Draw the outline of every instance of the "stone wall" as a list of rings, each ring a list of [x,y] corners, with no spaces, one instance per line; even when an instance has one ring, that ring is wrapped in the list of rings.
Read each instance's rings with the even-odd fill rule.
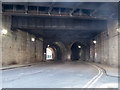
[[[0,69],[2,66],[2,35],[0,33]],[[1,33],[1,29],[0,31]]]
[[[2,42],[3,40],[2,45],[2,63],[5,67],[5,65],[22,64],[31,63],[35,62],[42,61],[43,53],[43,41],[39,39],[35,40],[35,42],[31,41],[32,36],[33,37],[35,38],[35,36],[30,34],[26,32],[24,32],[20,30],[12,31],[11,28],[11,16],[4,16],[3,14],[3,21],[2,19],[3,24],[3,28],[9,31],[8,32],[6,35],[2,35]]]
[[[120,33],[119,31],[118,40],[118,64],[120,68]]]
[[[118,48],[119,50],[118,45],[118,34],[117,30],[118,26],[118,21],[116,20],[108,20],[108,25],[107,23],[108,30],[107,30],[104,32],[103,32],[92,39],[91,41],[91,48],[89,49],[91,49],[90,53],[91,51],[91,56],[93,56],[89,59],[91,60],[95,59],[93,60],[98,63],[107,64],[113,66],[118,66],[118,50],[119,52]],[[92,41],[95,40],[98,42],[95,44],[94,45]],[[92,47],[94,46],[95,48]],[[95,55],[96,52],[96,57]]]
[[[108,23],[108,27],[109,41],[109,61],[110,65],[114,66],[118,66],[118,33],[116,29],[118,28],[118,24],[117,20],[115,21],[111,20],[113,21],[109,21]]]
[[[0,69],[2,66],[2,37],[0,32]],[[0,0],[0,31],[1,33],[2,25],[2,4]],[[0,89],[2,90],[2,70],[0,70],[0,81],[1,85],[0,83]]]

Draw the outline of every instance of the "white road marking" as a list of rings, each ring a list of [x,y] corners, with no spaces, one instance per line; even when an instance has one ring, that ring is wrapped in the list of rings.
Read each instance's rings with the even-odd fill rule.
[[[83,88],[91,88],[92,87],[94,83],[96,83],[99,78],[103,75],[103,71],[99,68],[96,66],[89,63],[91,65],[96,68],[97,68],[98,72],[99,71],[97,75],[92,78],[88,83],[83,86]]]
[[[101,74],[96,78],[88,88],[90,88],[97,82],[99,78],[102,78],[100,77],[104,74],[103,73],[101,69]]]

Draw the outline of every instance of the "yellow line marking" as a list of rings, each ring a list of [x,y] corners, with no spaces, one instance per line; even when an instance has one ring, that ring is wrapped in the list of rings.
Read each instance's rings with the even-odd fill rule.
[[[89,63],[91,65],[96,68],[98,68],[96,69],[100,72],[98,74],[91,79],[88,83],[83,86],[83,88],[91,87],[102,75],[103,73],[101,69],[96,66]]]

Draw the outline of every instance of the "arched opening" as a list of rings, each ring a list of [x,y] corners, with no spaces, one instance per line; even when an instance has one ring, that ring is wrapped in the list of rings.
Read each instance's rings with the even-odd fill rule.
[[[46,50],[46,60],[53,60],[54,58],[54,54],[55,56],[54,51],[51,47],[47,47]]]
[[[65,45],[61,42],[54,42],[54,43],[57,47],[58,56],[57,60],[63,61],[66,60],[66,53],[67,55]]]
[[[64,44],[60,42],[52,42],[54,43],[50,43],[46,44],[45,54],[46,60],[51,60],[59,62],[57,61],[61,61],[65,60],[65,56],[66,52]]]
[[[55,61],[61,61],[62,59],[62,52],[59,46],[55,44],[54,43],[55,50],[56,48],[55,57]]]
[[[83,60],[85,55],[84,54],[85,50],[84,49],[84,45],[78,42],[76,42],[72,44],[71,49],[71,60],[74,61],[79,60]]]

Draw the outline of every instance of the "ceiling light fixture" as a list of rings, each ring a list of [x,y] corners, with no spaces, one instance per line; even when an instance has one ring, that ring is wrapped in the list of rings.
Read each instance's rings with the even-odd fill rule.
[[[3,29],[2,32],[3,35],[6,35],[8,31],[5,29]]]
[[[31,38],[31,42],[32,40],[34,43],[35,39],[36,38]]]
[[[120,28],[115,29],[118,31],[116,32],[120,32]]]
[[[81,46],[78,46],[78,48],[81,48]]]
[[[96,44],[96,40],[94,40],[93,43]]]

